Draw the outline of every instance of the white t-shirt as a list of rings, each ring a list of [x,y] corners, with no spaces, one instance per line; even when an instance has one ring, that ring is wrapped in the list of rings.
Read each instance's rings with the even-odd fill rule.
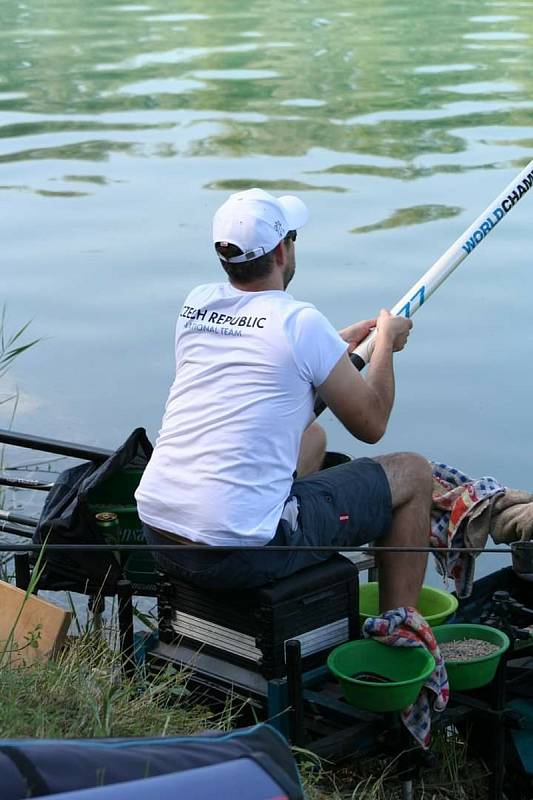
[[[176,376],[170,391],[161,428],[154,452],[135,495],[140,517],[148,525],[200,542],[215,545],[254,545],[267,543],[274,535],[291,486],[303,432],[313,417],[314,389],[324,381],[346,350],[346,344],[327,320],[312,304],[297,302],[284,291],[245,292],[225,283],[199,286],[189,294],[179,316],[176,329]]]

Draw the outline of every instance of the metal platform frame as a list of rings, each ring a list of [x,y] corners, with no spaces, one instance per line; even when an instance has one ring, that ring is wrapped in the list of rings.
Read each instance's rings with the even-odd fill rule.
[[[372,713],[354,708],[344,701],[339,694],[324,691],[324,686],[332,680],[326,665],[303,672],[301,643],[297,638],[286,642],[287,675],[283,678],[267,680],[256,670],[235,664],[186,644],[171,645],[160,642],[153,644],[153,637],[147,636],[145,642],[134,635],[133,612],[134,586],[127,580],[117,581],[118,614],[121,657],[125,675],[132,675],[138,662],[147,658],[170,663],[178,663],[186,669],[190,668],[201,680],[214,685],[226,684],[228,691],[246,692],[265,708],[267,721],[297,747],[304,747],[322,758],[340,759],[356,753],[374,752],[384,730],[396,731],[397,747],[406,741],[401,731],[398,739],[397,715]],[[474,714],[486,721],[491,744],[489,757],[492,767],[488,800],[501,800],[505,773],[505,729],[508,722],[506,709],[505,672],[508,658],[503,659],[484,699],[462,693],[452,693],[449,707],[438,722],[442,725],[453,724]],[[309,719],[305,710],[311,708],[337,722],[337,729],[312,738],[309,734]],[[31,573],[28,553],[15,554],[15,584],[24,591],[30,585]],[[374,570],[374,560],[355,553],[354,561],[360,570]],[[413,760],[407,759],[402,768],[406,784],[411,781],[417,767]]]

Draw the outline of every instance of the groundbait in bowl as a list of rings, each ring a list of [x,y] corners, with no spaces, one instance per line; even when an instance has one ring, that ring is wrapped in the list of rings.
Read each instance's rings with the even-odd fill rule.
[[[463,660],[444,660],[451,690],[462,691],[479,688],[491,682],[494,678],[501,658],[510,645],[509,639],[505,633],[488,625],[472,624],[451,624],[434,627],[433,632],[439,646],[444,643],[468,639],[479,640],[491,643],[496,646],[496,650],[489,654]]]

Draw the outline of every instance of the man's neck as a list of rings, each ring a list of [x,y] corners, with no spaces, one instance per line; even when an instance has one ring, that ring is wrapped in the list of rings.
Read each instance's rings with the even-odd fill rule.
[[[281,277],[273,274],[271,274],[265,278],[252,282],[243,284],[236,282],[230,281],[230,284],[239,291],[251,292],[276,291],[284,291],[283,281]]]

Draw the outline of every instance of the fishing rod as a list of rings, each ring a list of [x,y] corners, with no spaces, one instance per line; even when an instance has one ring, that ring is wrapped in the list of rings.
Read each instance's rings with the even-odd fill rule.
[[[64,441],[40,437],[19,433],[5,429],[0,429],[0,443],[19,447],[32,449],[80,459],[93,461],[96,463],[102,463],[113,455],[113,451],[107,449],[82,445]],[[28,488],[45,488],[38,485],[27,487]]]
[[[114,454],[112,450],[94,447],[53,439],[24,434],[0,428],[0,443],[8,445],[37,450],[80,459],[92,461],[99,464],[104,462]],[[0,485],[16,489],[26,489],[49,492],[53,487],[55,483],[23,478],[19,478],[0,476]],[[24,525],[35,525],[38,521],[24,522],[11,518],[11,522],[20,522]],[[0,530],[12,533],[17,533],[17,531],[4,527]],[[9,520],[1,512],[0,519]]]
[[[4,477],[0,477],[0,485],[10,487],[8,488],[31,489],[45,491],[50,491],[54,484],[41,482],[29,479],[10,478]]]
[[[0,508],[0,532],[9,533],[24,538],[32,539],[34,533],[39,521],[38,518],[20,514],[14,511],[6,511]]]
[[[479,548],[457,547],[438,548],[424,547],[334,546],[289,546],[268,546],[263,545],[251,546],[236,545],[234,546],[217,546],[216,550],[222,552],[244,551],[249,552],[329,552],[334,553],[343,552],[379,553],[383,552],[442,553],[449,552],[454,553],[479,554],[483,553],[506,554],[512,554],[512,550],[508,548]],[[193,544],[189,545],[175,544],[154,545],[150,544],[49,544],[17,544],[1,543],[0,552],[71,552],[75,551],[92,552],[127,552],[152,551],[156,552],[175,551],[191,551],[198,552],[204,550],[214,551],[212,546]]]
[[[467,256],[471,254],[496,226],[514,207],[533,185],[533,159],[506,187],[497,197],[430,268],[400,299],[389,312],[394,316],[403,316],[409,319],[420,308]],[[350,359],[360,372],[370,360],[373,350],[374,342],[377,335],[375,329],[364,339],[350,355]],[[316,417],[327,407],[322,399],[317,397],[314,410]]]
[[[38,524],[39,521],[38,518],[24,515],[18,513],[13,511],[7,511],[0,509],[0,520],[16,523],[27,527],[31,527],[35,528]]]
[[[4,521],[0,521],[0,533],[7,533],[18,536],[22,538],[33,539],[34,529],[27,528],[23,528],[9,523]]]

